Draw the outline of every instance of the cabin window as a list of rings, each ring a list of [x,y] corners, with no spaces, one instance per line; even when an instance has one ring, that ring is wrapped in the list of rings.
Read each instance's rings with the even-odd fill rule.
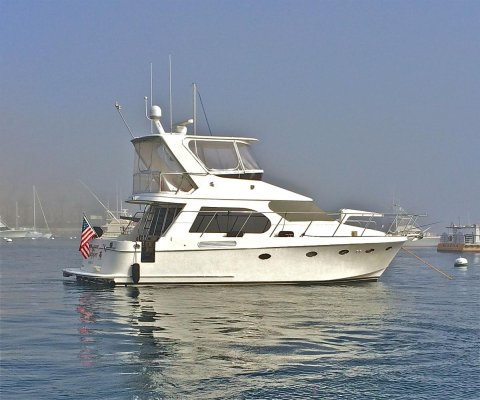
[[[269,230],[271,226],[270,220],[264,215],[249,209],[231,208],[230,209],[205,207],[201,209],[191,227],[189,232],[196,233],[223,233],[228,234],[235,231],[239,237],[245,233],[263,233]]]
[[[139,233],[143,237],[151,237],[158,238],[164,235],[172,224],[175,218],[180,212],[184,206],[172,205],[161,205],[163,206],[152,205],[147,210],[142,220]]]

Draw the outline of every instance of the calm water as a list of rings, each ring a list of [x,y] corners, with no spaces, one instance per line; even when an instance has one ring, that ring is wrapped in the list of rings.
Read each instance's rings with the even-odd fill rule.
[[[406,254],[399,254],[380,281],[375,283],[305,286],[177,286],[96,288],[63,281],[61,269],[66,266],[78,266],[81,260],[76,240],[0,242],[1,294],[1,360],[0,393],[1,399],[246,399],[478,399],[480,392],[480,254],[466,256],[471,263],[467,269],[453,268],[453,261],[458,254],[439,254],[432,250],[415,250],[420,255],[455,278],[451,282]]]

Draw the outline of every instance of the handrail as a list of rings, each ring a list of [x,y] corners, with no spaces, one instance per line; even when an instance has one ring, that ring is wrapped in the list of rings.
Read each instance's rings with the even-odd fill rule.
[[[342,226],[344,221],[345,221],[346,217],[348,220],[348,214],[343,214],[342,218],[339,224],[335,230],[332,236],[335,236],[336,233],[340,227],[341,226]]]
[[[210,220],[207,225],[204,229],[200,236],[201,237],[202,237],[206,230],[207,230],[211,223],[214,219],[216,216],[218,212],[215,212],[211,219]]]
[[[193,175],[204,176],[208,173],[169,172],[153,171],[149,170],[147,171],[140,171],[133,174],[133,194],[145,193],[172,192],[176,194],[180,191],[190,192],[197,187],[192,180],[187,178]],[[180,177],[180,183],[176,184],[168,180],[172,177]]]
[[[361,235],[359,236],[363,236],[363,235],[367,228],[370,223],[372,222],[373,215],[373,213],[370,217],[369,221],[367,223],[364,228],[364,230],[363,230]]]
[[[127,226],[121,228],[122,230],[122,234],[130,234],[133,230],[136,225],[137,221],[138,221],[142,218],[145,211],[137,211],[129,222]],[[137,215],[141,215],[140,216],[137,220]]]
[[[310,221],[306,229],[305,230],[300,236],[302,236],[302,237],[306,235],[307,230],[309,229],[313,222],[314,221]],[[336,230],[338,230],[338,226],[337,228],[335,231],[336,233]],[[337,225],[339,226],[342,224]],[[334,237],[334,234],[333,235]]]
[[[275,232],[277,228],[283,220],[284,222],[285,220],[285,218],[280,215],[280,218],[274,229],[272,231],[270,235],[271,238]]]
[[[252,215],[253,215],[254,212],[252,210],[250,213],[243,224],[240,230],[238,231],[241,232],[243,231],[243,229]],[[239,234],[235,235],[238,236],[238,235]]]
[[[332,237],[336,236],[339,229],[343,226],[348,225],[343,222],[348,219],[348,213],[340,212],[335,213],[315,212],[286,212],[281,214],[276,212],[264,212],[247,210],[243,211],[239,210],[235,214],[248,214],[248,215],[240,230],[241,232],[253,214],[258,213],[265,215],[273,214],[280,217],[278,221],[274,227],[270,229],[270,237],[274,236],[281,224],[284,224],[283,229],[285,226],[304,225],[308,223],[304,231],[300,236],[311,236],[306,234],[308,230],[316,220],[313,219],[309,221],[288,221],[287,216],[290,214],[318,214],[332,216],[337,216],[342,215],[340,221],[337,219],[333,220],[339,223],[338,224],[333,233],[327,237]],[[368,221],[351,221],[351,223],[358,222],[364,223],[363,229],[359,237],[363,237],[372,224],[376,225],[376,221],[373,220],[376,213],[371,212]],[[203,230],[200,236],[201,237],[205,234],[213,221],[219,214],[223,213],[230,214],[231,210],[216,210],[210,218],[207,224]],[[381,214],[388,217],[396,216],[396,214]],[[386,234],[394,235],[393,233],[387,231]],[[195,211],[180,211],[183,212],[197,212]],[[413,215],[411,217],[417,217],[419,216]],[[405,235],[399,234],[397,236],[403,236]]]
[[[244,214],[248,217],[243,221],[239,232],[243,232],[248,223],[256,213],[264,215],[273,223],[272,216],[279,217],[278,221],[263,233],[269,233],[270,237],[274,236],[279,232],[279,227],[283,224],[282,230],[285,229],[296,230],[300,237],[306,236],[313,237],[333,237],[338,236],[339,230],[343,227],[355,226],[354,223],[362,223],[363,226],[358,226],[361,230],[358,236],[362,237],[366,235],[367,231],[372,225],[377,223],[374,219],[379,215],[372,212],[368,220],[348,220],[348,214],[354,215],[356,213],[334,212],[336,213],[314,212],[289,212],[281,213],[270,211],[265,212],[250,210],[235,210],[234,214]],[[227,209],[225,210],[218,209],[216,210],[211,210],[208,214],[204,215],[205,221],[202,221],[201,225],[207,222],[200,234],[201,238],[208,232],[209,228],[216,218],[223,213],[229,215],[233,212]],[[307,232],[315,222],[330,224],[336,222],[337,226],[333,227],[329,234],[323,235],[316,235],[315,232],[311,235],[307,235]],[[310,220],[299,220],[289,221],[287,218],[289,214],[306,214],[310,215],[315,214],[327,215],[335,218],[330,221],[318,221],[313,218]],[[384,235],[397,236],[407,236],[408,232],[404,230],[393,232],[389,229]],[[131,233],[133,229],[132,220],[125,229],[125,234]],[[177,216],[183,213],[193,213],[198,214],[198,211],[186,210],[181,210]],[[393,217],[398,218],[399,214],[382,214],[383,217]],[[144,215],[146,211],[137,211],[133,218]],[[411,221],[416,221],[419,215],[409,215]],[[298,233],[299,228],[304,233]],[[213,233],[222,233],[220,232],[210,232]],[[363,216],[367,216],[366,212]],[[400,215],[405,217],[405,214]]]

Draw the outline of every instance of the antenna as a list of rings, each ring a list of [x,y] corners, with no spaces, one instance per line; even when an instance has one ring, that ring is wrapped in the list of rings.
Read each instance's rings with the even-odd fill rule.
[[[210,136],[212,136],[212,132],[211,129],[207,116],[206,112],[201,95],[201,94],[197,87],[198,98],[199,98],[202,109],[205,119],[206,122],[209,130]]]
[[[132,132],[125,120],[121,112],[121,105],[117,102],[115,104],[115,108],[116,108],[124,123],[130,134],[132,138],[136,138],[135,137]]]
[[[170,132],[173,132],[173,117],[172,98],[172,58],[170,54],[169,57],[169,97],[170,117]]]
[[[196,83],[193,83],[193,119],[194,135],[196,135],[196,129],[197,125],[196,118],[196,91],[197,93]]]
[[[154,64],[150,63],[150,107],[154,106],[153,105],[153,65]],[[150,120],[151,124],[151,134],[153,134],[153,122],[154,121]]]
[[[145,114],[146,118],[150,120],[149,114],[148,111],[148,97],[146,96],[144,97],[145,109]]]

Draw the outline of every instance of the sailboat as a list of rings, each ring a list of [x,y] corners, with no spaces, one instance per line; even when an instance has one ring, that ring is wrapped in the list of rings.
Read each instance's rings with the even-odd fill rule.
[[[52,238],[52,234],[45,215],[40,199],[34,185],[33,188],[33,229],[27,233],[27,238],[36,239],[43,238],[48,239]],[[41,210],[44,220],[46,227],[47,232],[41,232],[37,231],[36,224],[36,203],[37,199]]]
[[[18,207],[18,201],[15,204],[15,228],[10,227],[0,216],[0,237],[9,242],[13,239],[19,239],[30,238],[33,232],[31,229],[18,226],[18,220],[19,216]]]

